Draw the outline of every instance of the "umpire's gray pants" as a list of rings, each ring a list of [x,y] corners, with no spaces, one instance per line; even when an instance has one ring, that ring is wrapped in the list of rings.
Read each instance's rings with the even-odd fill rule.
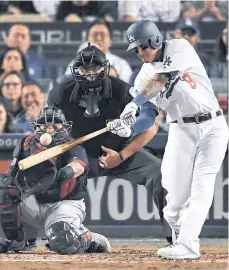
[[[161,160],[150,153],[146,150],[142,149],[131,157],[125,161],[121,163],[118,167],[111,169],[104,169],[99,166],[99,162],[98,158],[94,158],[88,157],[89,163],[89,178],[99,176],[113,176],[129,181],[134,184],[144,185],[149,192],[153,194],[154,201],[158,209],[161,221],[163,225],[164,232],[166,237],[171,237],[172,235],[171,228],[165,220],[163,216],[163,208],[165,207],[166,203],[165,197],[167,193],[163,188],[161,184]]]

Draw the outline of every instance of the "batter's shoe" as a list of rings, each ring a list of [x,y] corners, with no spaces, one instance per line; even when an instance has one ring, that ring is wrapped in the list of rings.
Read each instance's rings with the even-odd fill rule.
[[[200,256],[200,254],[197,254],[188,249],[187,247],[180,243],[177,243],[176,241],[176,243],[167,247],[159,249],[157,252],[157,255],[163,258],[170,259],[198,259]]]
[[[103,253],[110,252],[111,248],[111,246],[109,240],[104,236],[100,234],[96,233],[92,233],[92,241],[89,248],[84,252],[89,253]]]

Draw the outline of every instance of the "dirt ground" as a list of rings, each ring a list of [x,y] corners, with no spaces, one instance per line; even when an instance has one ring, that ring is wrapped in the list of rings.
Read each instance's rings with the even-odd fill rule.
[[[90,254],[64,255],[58,255],[49,251],[43,247],[39,248],[35,251],[26,253],[20,253],[0,254],[0,270],[16,270],[20,269],[27,270],[60,270],[65,269],[69,270],[84,269],[129,269],[143,270],[150,269],[221,269],[226,269],[228,265],[228,251],[227,247],[202,247],[201,250],[202,257],[198,260],[166,260],[157,257],[156,252],[159,247],[135,246],[124,246],[120,247],[114,247],[110,253],[104,254]]]

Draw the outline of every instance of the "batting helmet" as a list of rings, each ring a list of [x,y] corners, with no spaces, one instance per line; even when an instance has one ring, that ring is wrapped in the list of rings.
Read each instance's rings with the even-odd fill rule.
[[[127,30],[127,37],[130,44],[126,51],[128,51],[137,47],[141,45],[147,45],[155,49],[161,48],[163,39],[163,37],[158,28],[152,21],[148,20],[139,20],[141,21],[137,21],[130,26]]]

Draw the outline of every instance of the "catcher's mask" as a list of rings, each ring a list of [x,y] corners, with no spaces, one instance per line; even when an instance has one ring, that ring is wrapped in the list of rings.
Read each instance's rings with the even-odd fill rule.
[[[89,42],[88,47],[87,47],[78,53],[77,57],[70,68],[73,76],[76,80],[76,84],[73,90],[70,100],[74,103],[79,103],[80,106],[86,109],[84,113],[85,117],[95,117],[100,115],[98,103],[102,98],[112,98],[111,88],[111,84],[110,80],[108,76],[110,68],[109,60],[106,60],[106,55],[100,50],[95,46],[91,46]]]
[[[65,138],[68,137],[72,127],[72,121],[66,121],[65,117],[61,109],[57,108],[53,106],[49,106],[42,109],[38,116],[36,121],[32,122],[31,123],[31,128],[35,135],[37,140],[40,140],[41,135],[48,132],[52,137],[52,143],[47,147],[52,147],[57,144],[64,142]],[[49,132],[49,129],[51,125],[52,127],[52,132]]]

